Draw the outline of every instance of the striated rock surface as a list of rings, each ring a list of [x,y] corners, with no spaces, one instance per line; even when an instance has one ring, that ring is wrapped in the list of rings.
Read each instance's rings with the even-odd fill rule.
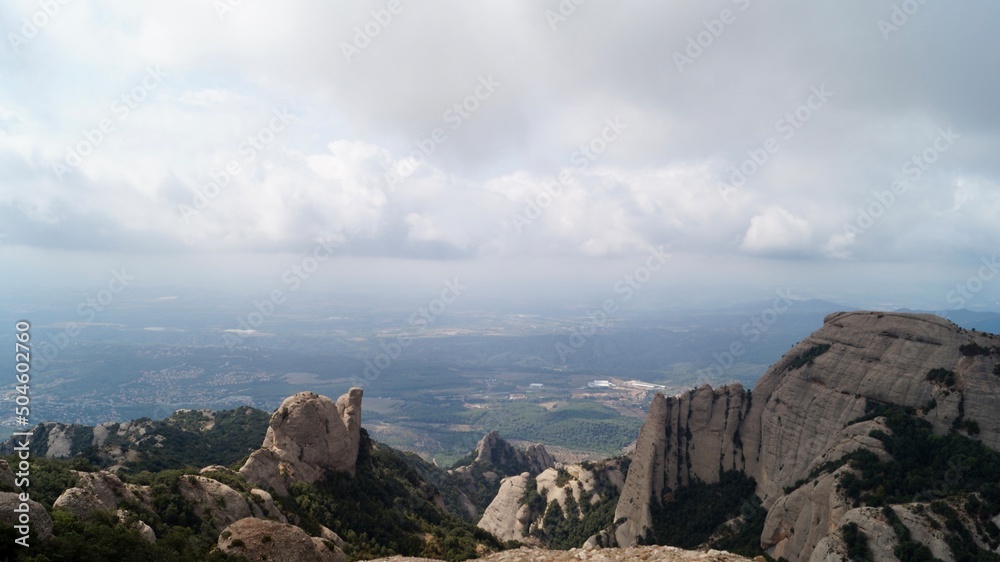
[[[254,516],[247,501],[239,492],[229,486],[208,477],[191,475],[185,475],[178,480],[178,490],[181,496],[193,504],[196,515],[204,521],[211,521],[216,529],[220,529],[238,520]]]
[[[643,546],[645,547],[593,549],[571,549],[566,551],[523,548],[495,553],[478,559],[484,562],[578,562],[583,561],[606,562],[744,562],[751,559],[726,552],[713,550],[703,551],[690,551],[668,546]],[[436,562],[431,559],[396,556],[396,557],[377,559],[371,562]]]
[[[769,512],[761,539],[763,547],[794,562],[806,559],[848,513],[830,474],[822,475],[806,488],[795,486],[825,461],[834,461],[860,447],[880,452],[878,441],[868,437],[871,426],[846,427],[864,415],[867,402],[889,403],[920,410],[939,435],[950,431],[956,419],[976,420],[982,432],[976,437],[992,449],[1000,449],[1000,385],[992,370],[1000,360],[998,352],[964,355],[959,348],[973,343],[985,350],[1000,350],[1000,337],[968,331],[934,315],[864,312],[828,314],[822,327],[790,350],[764,374],[751,393],[738,384],[715,389],[706,386],[669,398],[657,395],[641,431],[615,519],[626,519],[615,531],[619,545],[636,544],[650,525],[649,502],[660,502],[664,490],[687,485],[692,481],[717,482],[722,471],[737,470],[757,479],[757,494]],[[956,383],[951,389],[927,379],[928,370],[942,368],[955,371]]]
[[[499,491],[494,499],[486,509],[477,526],[489,532],[502,541],[525,541],[525,524],[530,521],[527,506],[521,503],[525,493],[530,475],[526,472],[520,475],[506,478],[501,482]]]
[[[225,553],[243,557],[253,562],[261,561],[278,562],[346,562],[347,558],[341,550],[334,545],[332,541],[311,537],[299,527],[282,523],[252,518],[247,518],[232,523],[220,534],[217,544],[219,549]]]
[[[328,470],[354,474],[360,441],[362,388],[352,388],[335,402],[328,398],[311,392],[299,393],[284,400],[272,417],[261,449],[254,452],[239,471],[249,481],[272,489],[281,496],[288,495],[287,484],[295,482],[315,482],[321,479]]]

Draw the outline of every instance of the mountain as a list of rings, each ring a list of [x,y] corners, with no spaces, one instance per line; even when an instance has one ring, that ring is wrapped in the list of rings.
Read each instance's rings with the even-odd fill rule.
[[[933,315],[847,311],[828,315],[821,328],[791,349],[764,374],[751,393],[737,383],[714,389],[706,385],[670,398],[658,394],[651,403],[614,516],[616,542],[621,545],[670,540],[676,529],[701,517],[710,538],[712,506],[718,506],[714,526],[733,516],[728,529],[716,529],[715,539],[744,532],[771,556],[792,561],[857,559],[890,560],[905,559],[978,560],[993,560],[1000,544],[1000,453],[1000,366],[1000,336],[969,331]]]
[[[104,430],[98,430],[100,445],[95,447],[92,427],[88,439],[69,440],[69,450],[78,449],[81,453],[70,458],[32,458],[30,486],[19,487],[9,464],[0,464],[0,522],[0,555],[19,560],[185,560],[249,560],[342,561],[395,554],[453,559],[465,559],[504,548],[494,537],[446,511],[440,491],[411,466],[407,455],[371,441],[361,425],[362,390],[355,388],[335,401],[307,391],[287,398],[268,420],[263,436],[256,426],[246,432],[257,435],[258,449],[227,466],[216,465],[152,471],[130,468],[130,461],[100,469],[88,461],[105,450]],[[218,422],[219,415],[198,414],[203,423],[187,424],[181,433],[154,432],[177,426],[180,419],[193,420],[192,414],[184,412],[162,426],[147,420],[125,424],[118,444],[126,451],[141,453],[135,461],[153,467],[161,465],[156,452],[176,450],[173,437],[203,452],[213,426],[206,416]],[[30,550],[16,547],[15,510],[21,493],[28,493],[31,524]],[[46,444],[63,443],[66,427],[45,425],[32,432]],[[45,453],[68,453],[65,446],[45,449]],[[79,427],[71,427],[70,434],[89,433]],[[144,449],[147,440],[156,444]]]
[[[127,422],[111,422],[94,426],[49,422],[38,424],[31,431],[32,455],[50,458],[67,458],[82,456],[93,464],[102,468],[121,466],[135,471],[156,470],[213,464],[229,465],[242,459],[259,446],[265,435],[270,417],[266,412],[249,407],[223,411],[197,410],[178,410],[168,418],[156,421],[145,418]],[[0,455],[14,454],[15,440],[9,439],[0,444]]]

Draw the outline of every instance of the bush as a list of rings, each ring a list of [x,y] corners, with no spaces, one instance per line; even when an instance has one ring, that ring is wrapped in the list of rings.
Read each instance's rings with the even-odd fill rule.
[[[792,359],[789,364],[789,369],[797,369],[806,365],[812,365],[815,358],[821,355],[829,350],[831,346],[828,344],[820,344],[813,346],[804,352]]]
[[[933,383],[938,383],[950,388],[954,387],[956,384],[956,374],[954,371],[942,368],[936,368],[929,371],[926,376],[926,380]]]
[[[841,527],[844,542],[847,548],[847,556],[849,560],[856,562],[872,562],[871,553],[868,544],[868,538],[856,523],[852,522],[846,524]]]

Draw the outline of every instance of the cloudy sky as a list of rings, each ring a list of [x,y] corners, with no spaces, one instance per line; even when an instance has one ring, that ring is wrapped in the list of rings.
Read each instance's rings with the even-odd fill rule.
[[[671,255],[648,291],[709,301],[794,287],[804,296],[871,304],[949,308],[958,304],[947,296],[960,284],[969,291],[966,307],[996,307],[1000,290],[991,283],[1000,230],[1000,74],[1000,42],[995,31],[1000,5],[983,0],[962,3],[854,0],[826,3],[749,0],[690,2],[543,0],[350,2],[223,0],[69,2],[22,0],[0,5],[0,284],[81,286],[106,280],[114,267],[128,267],[147,284],[266,287],[309,255],[331,251],[321,286],[394,288],[456,274],[516,291],[599,292],[642,265],[655,247]]]

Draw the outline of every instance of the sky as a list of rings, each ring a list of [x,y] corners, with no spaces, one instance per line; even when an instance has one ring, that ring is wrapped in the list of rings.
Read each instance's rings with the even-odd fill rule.
[[[995,32],[1000,6],[986,0],[947,4],[939,0],[806,2],[745,0],[680,2],[569,0],[266,2],[261,0],[119,1],[20,0],[0,4],[0,288],[53,287],[82,290],[106,284],[123,268],[143,286],[243,287],[252,292],[284,286],[283,275],[297,267],[311,271],[300,283],[316,291],[431,292],[446,279],[461,278],[484,293],[598,299],[626,277],[638,275],[646,294],[670,304],[740,300],[792,287],[798,295],[868,306],[1000,309],[996,242],[1000,237],[1000,104],[1000,37]]]

